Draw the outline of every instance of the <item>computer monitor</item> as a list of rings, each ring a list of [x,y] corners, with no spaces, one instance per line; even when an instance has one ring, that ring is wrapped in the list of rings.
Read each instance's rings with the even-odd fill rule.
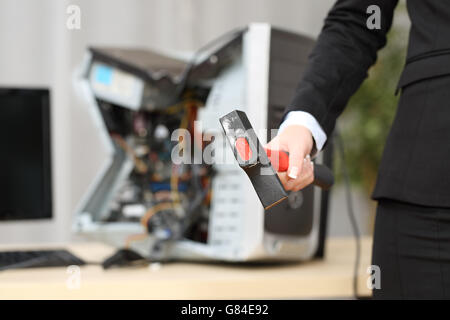
[[[0,223],[4,221],[46,219],[51,219],[53,214],[52,208],[51,157],[50,134],[50,116],[49,89],[44,89],[0,88],[0,144],[3,150],[0,160]]]

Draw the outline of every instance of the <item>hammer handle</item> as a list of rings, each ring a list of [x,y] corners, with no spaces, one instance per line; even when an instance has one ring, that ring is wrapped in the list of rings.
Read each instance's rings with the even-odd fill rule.
[[[332,172],[327,166],[319,164],[314,164],[314,179],[313,184],[323,189],[324,190],[328,190],[334,183],[334,177]]]
[[[329,168],[324,165],[318,164],[314,164],[314,179],[313,184],[327,191],[334,183],[334,177],[332,172]],[[272,164],[277,171],[282,172],[286,172],[289,167],[289,153],[281,150],[277,150],[265,149],[268,156]]]

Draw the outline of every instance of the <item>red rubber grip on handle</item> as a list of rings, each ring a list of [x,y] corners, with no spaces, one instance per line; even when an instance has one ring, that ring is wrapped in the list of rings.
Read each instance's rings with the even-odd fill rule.
[[[289,166],[289,156],[287,152],[280,150],[273,150],[266,148],[265,149],[265,150],[270,161],[275,170],[279,172],[285,172],[288,170]]]

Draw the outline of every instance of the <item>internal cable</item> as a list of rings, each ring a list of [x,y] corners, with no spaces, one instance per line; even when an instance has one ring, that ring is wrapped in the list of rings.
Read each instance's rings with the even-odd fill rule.
[[[150,218],[154,216],[157,213],[164,210],[170,209],[174,208],[173,207],[172,203],[168,202],[163,202],[165,203],[160,203],[149,208],[141,219],[141,225],[146,229],[147,229]],[[133,234],[131,235],[126,238],[126,241],[125,248],[129,248],[132,242],[133,242],[146,239],[148,236],[148,232],[143,232],[145,233]]]
[[[131,243],[137,241],[146,239],[148,237],[148,233],[142,233],[138,234],[133,234],[127,237],[126,240],[125,248],[128,249],[130,248]]]
[[[150,218],[154,216],[157,213],[161,211],[171,209],[173,208],[173,204],[170,202],[163,202],[165,203],[160,203],[156,205],[151,207],[147,210],[145,214],[141,219],[141,224],[146,228],[147,228]]]
[[[134,163],[136,168],[139,173],[145,173],[149,170],[148,169],[147,165],[140,159],[137,156],[134,151],[128,144],[124,138],[117,134],[112,134],[111,136],[122,149],[124,152],[132,156]]]
[[[171,176],[170,180],[171,190],[172,199],[174,204],[178,205],[180,201],[179,199],[178,186],[179,180],[179,176],[177,170],[178,170],[178,166],[174,164],[173,163]],[[187,129],[189,124],[190,116],[190,110],[191,106],[190,104],[186,104],[184,114],[179,127],[181,129]],[[185,149],[184,147],[186,144],[186,136],[183,136],[182,139],[181,143],[180,143],[184,154]]]
[[[356,250],[354,266],[353,279],[353,294],[356,299],[360,299],[358,292],[358,275],[360,264],[361,246],[360,233],[355,214],[353,204],[351,192],[350,179],[346,163],[344,142],[337,129],[336,130],[336,139],[341,159],[341,168],[344,179],[344,181],[346,192],[346,199],[348,210],[348,215],[352,229],[355,241],[356,246]]]

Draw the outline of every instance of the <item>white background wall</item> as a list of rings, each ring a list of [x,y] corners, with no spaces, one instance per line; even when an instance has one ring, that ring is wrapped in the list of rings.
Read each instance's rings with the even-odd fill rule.
[[[77,1],[57,0],[0,0],[0,86],[44,86],[52,88],[52,112],[54,196],[54,217],[52,221],[18,223],[14,222],[0,223],[0,242],[63,241],[69,238],[72,212],[100,164],[101,154],[96,133],[86,108],[74,94],[71,82],[73,70],[81,60],[87,46],[96,45],[143,47],[170,50],[191,51],[208,41],[237,26],[242,26],[251,22],[268,22],[281,27],[313,36],[319,33],[324,17],[334,1],[330,0],[150,0],[81,0]],[[72,3],[81,7],[81,30],[67,30],[66,25],[66,7]]]

